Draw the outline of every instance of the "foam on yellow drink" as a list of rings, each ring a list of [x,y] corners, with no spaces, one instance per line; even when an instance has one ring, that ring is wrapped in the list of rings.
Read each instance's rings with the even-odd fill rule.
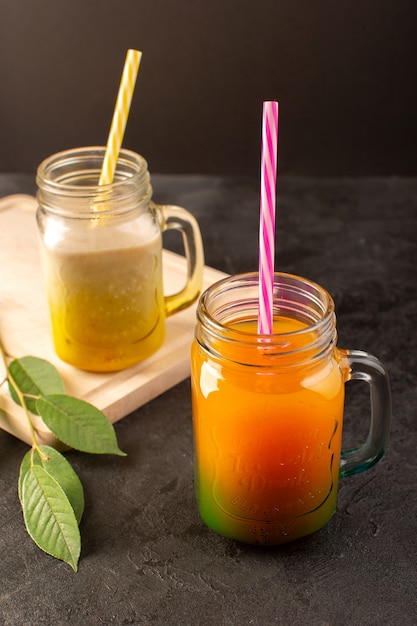
[[[116,237],[110,233],[107,238],[100,232],[100,249],[78,250],[72,241],[71,249],[66,249],[65,241],[49,250],[47,245],[43,247],[43,262],[56,352],[61,359],[82,369],[96,371],[112,371],[122,369],[140,361],[156,351],[163,344],[165,314],[162,281],[161,252],[161,237],[159,233],[144,236],[142,243],[136,235]],[[104,227],[97,225],[99,231]]]
[[[336,506],[340,459],[344,387],[339,367],[334,358],[319,359],[304,366],[297,366],[297,344],[292,346],[294,356],[290,353],[283,368],[273,366],[265,369],[248,366],[250,355],[243,344],[224,343],[221,351],[227,351],[227,359],[217,358],[215,340],[208,352],[195,341],[192,350],[192,385],[197,499],[201,516],[207,525],[222,535],[250,543],[271,544],[283,543],[316,531],[330,519]],[[304,323],[288,318],[277,318],[274,323],[274,333],[288,333],[305,327]],[[256,334],[256,321],[245,324],[244,330]]]

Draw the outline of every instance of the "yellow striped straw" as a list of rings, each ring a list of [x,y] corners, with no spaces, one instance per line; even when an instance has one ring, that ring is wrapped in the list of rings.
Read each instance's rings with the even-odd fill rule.
[[[128,117],[142,53],[133,49],[129,49],[127,53],[126,58],[115,107],[111,126],[108,138],[105,155],[100,176],[99,185],[109,184],[113,182],[114,175]]]

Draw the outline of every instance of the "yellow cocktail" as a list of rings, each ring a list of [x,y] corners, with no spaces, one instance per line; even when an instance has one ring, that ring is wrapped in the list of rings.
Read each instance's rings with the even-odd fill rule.
[[[142,245],[86,252],[43,250],[43,257],[55,348],[59,358],[82,369],[97,371],[113,371],[128,367],[154,353],[163,344],[164,334],[165,308],[162,285],[161,250],[161,236],[156,236]]]

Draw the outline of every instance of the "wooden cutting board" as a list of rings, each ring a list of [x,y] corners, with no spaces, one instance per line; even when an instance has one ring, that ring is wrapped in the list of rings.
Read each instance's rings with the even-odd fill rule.
[[[46,297],[41,273],[35,217],[37,204],[34,197],[23,195],[13,195],[0,199],[0,333],[7,353],[15,357],[34,356],[45,358],[56,366],[63,378],[67,393],[90,402],[103,411],[112,423],[117,421],[186,378],[190,375],[189,353],[194,333],[196,304],[166,320],[166,341],[157,353],[145,361],[127,370],[110,374],[97,374],[81,371],[62,362],[55,354],[52,343]],[[24,411],[11,401],[5,384],[0,389],[0,427],[30,444],[30,434]],[[164,275],[165,293],[175,293],[183,285],[186,273],[184,257],[164,250]],[[33,416],[40,444],[57,445],[57,441],[39,417]],[[224,277],[223,273],[206,266],[204,272],[204,288]],[[4,366],[0,365],[1,381],[4,377]]]

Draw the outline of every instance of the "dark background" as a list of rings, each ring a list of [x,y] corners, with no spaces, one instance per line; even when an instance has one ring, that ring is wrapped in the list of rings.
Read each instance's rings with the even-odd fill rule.
[[[416,175],[416,42],[417,2],[409,0],[237,0],[0,0],[0,171],[33,172],[40,161],[53,152],[80,145],[105,144],[127,47],[134,47],[144,51],[124,145],[146,156],[151,172],[237,174],[258,175],[262,100],[277,99],[280,103],[280,174],[316,176]]]

